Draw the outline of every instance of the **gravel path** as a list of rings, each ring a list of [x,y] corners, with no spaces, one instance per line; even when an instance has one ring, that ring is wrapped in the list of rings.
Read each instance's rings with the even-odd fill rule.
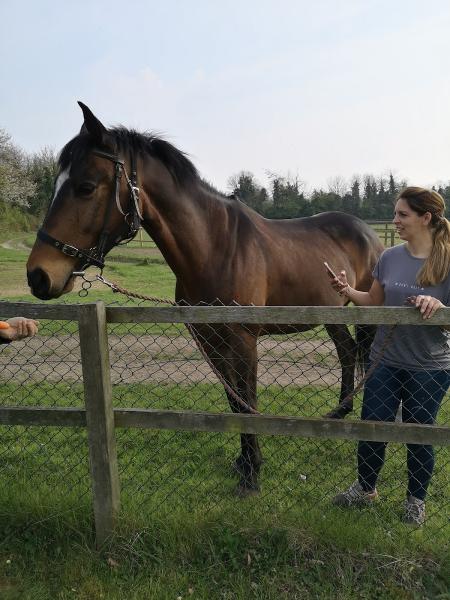
[[[170,382],[185,385],[202,382],[216,382],[217,378],[199,352],[193,340],[189,338],[148,335],[138,337],[131,335],[110,335],[110,356],[113,384]],[[258,383],[264,385],[277,384],[281,386],[327,385],[336,386],[340,381],[340,370],[333,343],[328,340],[280,340],[273,338],[261,338],[258,344]],[[48,337],[38,337],[16,343],[0,349],[0,376],[3,381],[14,379],[15,382],[47,381],[82,382],[82,374],[78,335],[59,335]]]

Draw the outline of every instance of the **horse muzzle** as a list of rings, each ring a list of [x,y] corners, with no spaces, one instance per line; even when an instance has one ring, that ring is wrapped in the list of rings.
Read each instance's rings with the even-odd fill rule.
[[[36,268],[30,271],[27,271],[27,280],[32,294],[36,297],[42,300],[49,300],[60,296],[71,291],[74,284],[74,278],[71,276],[66,280],[63,286],[54,284],[46,271],[41,268]]]

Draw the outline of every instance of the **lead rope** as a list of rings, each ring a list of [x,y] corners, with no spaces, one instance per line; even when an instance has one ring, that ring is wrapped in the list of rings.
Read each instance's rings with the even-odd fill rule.
[[[164,298],[165,299],[140,294],[132,292],[116,284],[105,279],[101,273],[91,280],[86,279],[84,275],[82,277],[83,281],[82,288],[79,293],[80,296],[87,296],[93,282],[97,280],[110,288],[115,293],[119,293],[131,298],[160,303],[168,304],[175,307],[179,305],[172,300]],[[259,415],[260,413],[241,398],[228,383],[212,362],[203,347],[196,332],[190,323],[184,323],[194,340],[201,354],[225,389],[236,402],[249,413]]]
[[[129,298],[167,304],[175,307],[179,305],[172,300],[165,298],[159,298],[136,293],[126,289],[113,282],[107,281],[101,273],[91,280],[86,279],[83,273],[82,277],[83,281],[82,288],[79,292],[79,296],[87,296],[93,282],[97,280],[111,289],[115,293],[119,293]],[[240,397],[227,382],[214,365],[202,346],[198,337],[190,322],[185,324],[203,357],[215,374],[225,389],[238,404],[252,414],[261,414]],[[391,325],[379,352],[377,359],[372,364],[353,390],[340,402],[339,406],[347,404],[358,393],[380,363],[389,343],[392,339],[397,324]]]

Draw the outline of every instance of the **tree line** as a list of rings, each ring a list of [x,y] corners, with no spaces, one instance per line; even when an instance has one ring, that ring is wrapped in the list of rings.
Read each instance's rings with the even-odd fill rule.
[[[352,214],[366,220],[392,220],[394,202],[399,192],[409,184],[406,180],[396,179],[392,171],[388,176],[356,175],[348,182],[341,177],[330,179],[326,189],[314,189],[309,194],[305,193],[305,184],[297,177],[290,176],[284,177],[271,173],[269,189],[260,185],[251,172],[243,171],[230,178],[229,183],[234,195],[258,212],[268,218],[289,218],[309,216],[326,211],[340,211]],[[450,183],[433,186],[446,200],[447,216],[450,216]]]
[[[408,183],[404,180],[396,179],[393,172],[386,176],[356,175],[347,183],[341,176],[329,180],[326,189],[315,188],[307,194],[304,182],[296,176],[282,176],[273,173],[269,174],[269,185],[265,187],[259,184],[252,173],[248,171],[242,171],[229,178],[228,186],[230,191],[243,202],[267,218],[290,218],[308,216],[321,212],[335,210],[350,213],[367,220],[388,220],[392,218],[393,204],[398,193]],[[57,174],[57,157],[53,149],[45,148],[36,153],[28,154],[14,144],[6,130],[0,128],[0,214],[3,223],[9,221],[4,217],[10,215],[9,225],[13,222],[23,228],[34,224],[44,215],[53,191],[54,181]],[[450,181],[449,184],[434,186],[443,196],[450,212]]]

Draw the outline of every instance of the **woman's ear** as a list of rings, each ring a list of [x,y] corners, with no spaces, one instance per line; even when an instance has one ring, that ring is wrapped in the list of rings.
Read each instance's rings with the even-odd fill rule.
[[[424,224],[427,226],[429,226],[432,220],[432,216],[431,212],[427,211],[422,215]]]

